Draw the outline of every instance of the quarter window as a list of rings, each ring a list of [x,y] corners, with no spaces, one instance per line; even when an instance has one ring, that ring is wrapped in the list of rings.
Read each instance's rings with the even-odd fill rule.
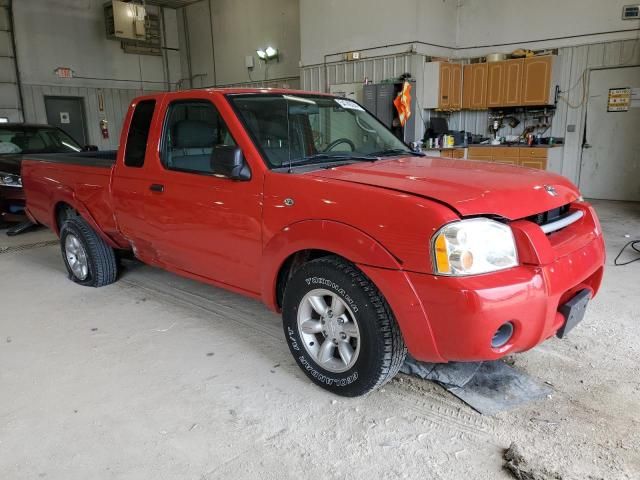
[[[149,133],[155,107],[155,100],[143,100],[137,104],[134,111],[129,129],[126,146],[124,163],[126,166],[139,168],[143,166],[145,157]]]
[[[215,160],[214,149],[221,146],[237,146],[227,126],[215,106],[208,101],[200,100],[176,102],[170,105],[165,126],[165,133],[162,162],[167,169],[206,174],[212,174]]]

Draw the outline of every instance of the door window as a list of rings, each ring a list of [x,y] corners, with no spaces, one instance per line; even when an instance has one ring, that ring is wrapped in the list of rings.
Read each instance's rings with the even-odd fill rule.
[[[163,165],[168,169],[204,174],[213,174],[212,165],[215,160],[214,149],[221,146],[237,146],[227,126],[215,106],[208,101],[193,100],[175,102],[170,105],[165,125],[162,158]]]
[[[129,167],[135,167],[139,168],[143,166],[146,152],[148,138],[152,119],[155,107],[155,100],[144,100],[138,103],[133,114],[128,134],[126,146],[124,164]]]

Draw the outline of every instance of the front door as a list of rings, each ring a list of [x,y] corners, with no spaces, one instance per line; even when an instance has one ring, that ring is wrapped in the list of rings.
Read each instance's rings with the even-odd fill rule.
[[[213,149],[221,145],[237,145],[224,120],[210,98],[173,101],[167,108],[159,159],[162,169],[159,178],[162,188],[148,196],[145,201],[145,217],[154,234],[158,259],[169,266],[254,293],[260,292],[260,276],[257,270],[260,262],[261,242],[262,180],[256,176],[247,181],[236,181],[212,175]]]
[[[588,198],[617,200],[640,201],[640,66],[592,70],[590,74],[585,137],[583,146],[579,184],[583,195]]]
[[[86,125],[84,107],[84,99],[81,97],[69,97],[45,96],[45,107],[47,119],[47,123],[63,130],[81,145],[88,145],[88,140],[86,132]]]

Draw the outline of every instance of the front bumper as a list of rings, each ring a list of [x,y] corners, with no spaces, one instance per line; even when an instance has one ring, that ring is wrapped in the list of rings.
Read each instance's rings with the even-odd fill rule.
[[[605,254],[604,243],[595,214],[587,205],[585,209],[589,213],[569,236],[566,232],[549,240],[549,246],[555,255],[540,247],[536,258],[545,260],[540,264],[523,264],[518,267],[500,272],[468,277],[449,277],[411,272],[386,270],[365,266],[360,266],[384,294],[396,317],[411,355],[418,360],[432,362],[495,360],[507,354],[528,350],[555,334],[565,321],[558,308],[581,290],[588,289],[595,295],[601,284]],[[508,320],[514,325],[513,335],[507,343],[499,348],[492,348],[491,341],[497,329]],[[569,244],[580,247],[571,249]],[[527,222],[538,230],[537,225]]]
[[[23,188],[0,186],[0,218],[5,221],[14,222],[21,222],[27,219],[25,212],[25,196]]]

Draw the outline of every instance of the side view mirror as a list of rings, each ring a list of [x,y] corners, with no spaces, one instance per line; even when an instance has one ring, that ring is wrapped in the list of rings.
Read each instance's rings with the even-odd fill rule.
[[[234,180],[245,181],[250,180],[251,174],[249,167],[240,148],[236,146],[226,145],[214,146],[211,156],[211,169],[213,174]]]
[[[82,151],[88,152],[97,151],[98,151],[98,147],[95,145],[86,145],[82,147]]]

